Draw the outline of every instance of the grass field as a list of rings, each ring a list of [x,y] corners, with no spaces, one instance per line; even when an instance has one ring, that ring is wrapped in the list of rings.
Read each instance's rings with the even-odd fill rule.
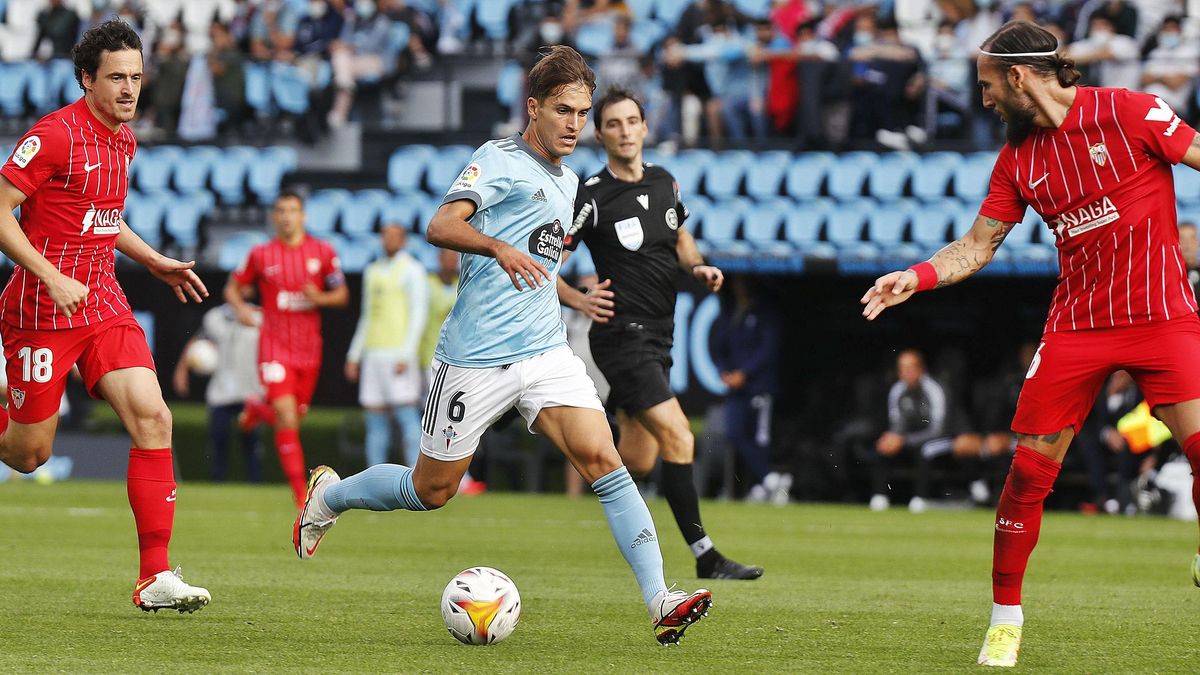
[[[141,613],[129,601],[137,557],[123,483],[68,482],[45,486],[17,480],[0,486],[0,671],[104,672],[637,672],[961,672],[973,669],[990,607],[990,512],[870,513],[864,507],[794,506],[782,509],[722,503],[704,504],[707,526],[720,546],[734,557],[766,566],[766,576],[757,582],[713,582],[715,604],[710,617],[693,628],[680,647],[666,649],[655,644],[631,574],[618,556],[595,499],[493,494],[458,499],[436,514],[350,512],[328,536],[317,559],[302,563],[290,550],[290,499],[284,487],[181,485],[172,560],[183,565],[186,578],[213,591],[213,604],[195,615]],[[1043,672],[1196,672],[1200,665],[1195,629],[1200,597],[1186,573],[1196,537],[1195,525],[1154,518],[1094,518],[1049,513],[1026,587],[1026,636],[1020,668]],[[442,625],[437,604],[444,584],[461,568],[481,564],[498,567],[517,581],[525,607],[520,626],[508,641],[492,647],[469,647],[453,641]],[[664,548],[668,581],[695,588],[691,563],[663,501],[651,502]]]

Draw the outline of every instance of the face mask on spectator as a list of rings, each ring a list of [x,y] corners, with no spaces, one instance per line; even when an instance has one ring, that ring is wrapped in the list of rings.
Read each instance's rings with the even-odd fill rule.
[[[544,44],[551,45],[559,43],[564,35],[564,30],[561,24],[556,21],[548,21],[542,23],[539,28],[539,34]]]
[[[1107,42],[1112,37],[1113,33],[1110,29],[1096,29],[1091,32],[1091,37],[1098,42]]]
[[[994,4],[994,0],[976,0],[976,5],[978,9],[983,10],[989,10]]]
[[[946,56],[952,54],[956,46],[956,41],[954,35],[938,35],[935,40],[935,47],[939,54]]]
[[[360,0],[355,3],[355,9],[359,17],[365,19],[369,19],[374,16],[376,9],[375,3],[370,0]]]
[[[873,33],[862,31],[854,32],[853,39],[853,43],[857,46],[861,46],[869,44],[873,41],[874,37]]]
[[[315,1],[309,2],[308,11],[310,18],[319,19],[325,15],[328,8],[324,1],[318,0],[313,0]]]
[[[1181,43],[1181,34],[1174,32],[1168,33],[1161,33],[1159,37],[1159,46],[1169,49],[1176,49]]]

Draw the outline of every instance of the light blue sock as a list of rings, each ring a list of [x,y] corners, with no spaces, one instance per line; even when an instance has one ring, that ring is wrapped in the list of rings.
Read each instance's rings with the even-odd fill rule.
[[[634,573],[648,608],[656,594],[666,589],[663,571],[663,560],[659,547],[654,523],[646,505],[626,468],[622,466],[597,480],[592,486],[603,508],[616,544]]]
[[[389,511],[399,509],[414,511],[426,511],[427,509],[417,496],[413,481],[411,468],[393,464],[378,464],[334,484],[324,492],[324,501],[329,508],[338,514],[350,509],[369,509],[375,511]]]
[[[393,415],[402,435],[404,445],[401,456],[404,462],[415,462],[420,453],[421,429],[421,412],[417,406],[400,406],[395,409]]]
[[[389,415],[385,412],[365,411],[364,416],[366,430],[365,439],[365,455],[367,466],[373,466],[387,461],[391,435],[389,423]]]

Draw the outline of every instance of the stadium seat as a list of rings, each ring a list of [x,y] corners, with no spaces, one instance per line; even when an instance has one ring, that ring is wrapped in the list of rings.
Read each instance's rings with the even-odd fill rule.
[[[879,160],[879,156],[871,152],[849,152],[839,156],[830,168],[828,178],[828,189],[831,196],[840,201],[849,201],[854,200],[862,196],[863,186],[868,172]]]
[[[225,149],[215,171],[211,172],[210,179],[213,189],[220,197],[222,203],[233,205],[240,205],[245,202],[247,173],[258,159],[260,153],[257,149],[246,146],[233,146]],[[131,166],[135,166],[139,163],[135,161]]]
[[[282,112],[294,115],[302,115],[309,110],[309,87],[308,78],[302,70],[294,65],[282,62],[276,61],[270,65],[270,89],[274,101]]]
[[[434,146],[421,144],[413,144],[396,149],[392,154],[388,163],[388,187],[395,191],[408,191],[419,190],[428,164],[438,151]]]
[[[693,194],[689,196],[685,194],[681,199],[688,211],[688,216],[683,225],[687,231],[694,233],[701,228],[704,221],[709,211],[712,207],[712,201],[703,195]]]
[[[497,76],[496,93],[498,102],[506,108],[511,108],[520,101],[523,93],[525,73],[523,68],[515,61],[507,61]]]
[[[953,223],[952,238],[957,239],[963,237],[972,227],[978,215],[979,207],[977,204],[961,204],[958,208],[954,217]]]
[[[704,172],[715,154],[708,150],[691,149],[681,152],[669,157],[661,157],[661,163],[674,177],[684,198],[699,193]]]
[[[343,208],[351,199],[350,191],[339,188],[321,189],[314,193],[306,200],[305,209],[305,227],[308,232],[319,237],[326,237],[334,233],[337,220]]]
[[[944,246],[948,241],[947,237],[952,228],[952,224],[961,207],[955,200],[944,200],[920,206],[914,211],[911,218],[913,241],[930,254]]]
[[[564,157],[564,162],[575,172],[582,182],[600,170],[606,160],[606,156],[603,150],[598,151],[588,146],[577,146],[570,156]]]
[[[156,249],[161,247],[163,237],[161,227],[165,209],[169,206],[168,199],[163,199],[156,195],[145,196],[135,191],[129,191],[125,203],[124,220],[143,240]]]
[[[635,22],[651,19],[654,11],[654,0],[625,0],[625,5]]]
[[[878,247],[863,240],[865,225],[876,208],[874,200],[860,199],[852,201],[839,203],[832,208],[828,216],[828,241],[836,246],[840,255],[859,258],[874,257],[878,255]]]
[[[980,202],[987,193],[992,168],[996,159],[996,153],[988,152],[978,152],[967,156],[954,170],[952,181],[952,185],[955,196],[966,202]]]
[[[630,41],[639,52],[646,53],[652,52],[666,36],[670,34],[670,28],[661,22],[652,20],[635,19],[630,31]]]
[[[962,161],[962,154],[951,152],[934,152],[922,156],[920,164],[914,171],[912,184],[914,196],[928,202],[940,200],[946,195],[948,186],[954,171]]]
[[[283,177],[297,168],[298,164],[298,153],[294,148],[286,146],[272,146],[262,150],[258,161],[251,165],[248,180],[249,187],[256,196],[260,204],[269,204],[275,200],[281,188]]]
[[[707,166],[705,170],[705,188],[707,195],[714,199],[730,199],[737,196],[740,186],[748,168],[756,162],[756,154],[746,150],[727,150],[717,154]]]
[[[741,200],[732,199],[714,202],[705,215],[703,226],[697,234],[698,238],[718,247],[734,243],[738,238],[737,233],[745,209],[744,204]]]
[[[406,243],[405,250],[416,258],[424,266],[429,270],[436,270],[438,264],[437,260],[440,249],[431,245],[421,236],[412,235],[407,238]]]
[[[1181,163],[1173,166],[1173,172],[1176,198],[1179,203],[1187,207],[1200,204],[1200,172],[1199,172]]]
[[[903,242],[905,231],[912,218],[914,209],[912,203],[908,200],[881,203],[869,213],[867,224],[867,240],[880,246],[884,252],[890,247],[897,247]]]
[[[376,251],[374,246],[368,243],[350,238],[335,236],[330,239],[340,260],[342,269],[348,273],[361,273],[375,255]]]
[[[192,147],[185,150],[183,155],[175,165],[174,176],[174,184],[177,191],[186,194],[205,189],[211,172],[216,173],[223,170],[224,153],[221,149],[214,146],[201,145]]]
[[[831,165],[836,161],[835,156],[830,153],[818,152],[797,154],[788,167],[785,174],[785,188],[788,195],[798,200],[811,200],[820,196],[821,188]]]
[[[788,167],[792,160],[791,152],[775,150],[757,153],[752,163],[746,168],[746,193],[758,200],[772,199],[778,196]]]
[[[187,195],[183,195],[171,200],[165,212],[164,228],[165,232],[174,242],[178,246],[189,249],[195,248],[199,244],[200,224],[204,216],[212,209],[214,200],[211,194],[207,192],[198,192]]]
[[[733,5],[738,11],[747,16],[755,18],[766,18],[770,11],[772,4],[772,0],[734,0]]]
[[[266,232],[258,230],[246,230],[233,233],[222,241],[218,253],[217,265],[223,272],[230,272],[240,267],[246,259],[251,249],[257,245],[269,241],[270,237]]]
[[[391,195],[386,204],[382,207],[380,215],[381,224],[400,224],[410,231],[415,231],[417,226],[416,222],[419,209],[426,199],[424,193],[414,192],[399,192]]]
[[[787,216],[795,207],[791,200],[784,198],[777,198],[758,202],[747,210],[743,219],[743,234],[746,241],[757,248],[768,251],[777,250],[781,247],[788,247],[785,243],[779,240],[781,228]]]
[[[794,203],[794,207],[786,214],[784,222],[784,234],[786,240],[794,245],[802,252],[816,257],[829,258],[836,257],[837,249],[821,240],[821,233],[830,212],[829,200],[817,199]]]
[[[655,0],[655,15],[657,19],[664,22],[670,26],[675,26],[683,12],[687,7],[689,3],[684,0]]]
[[[19,116],[25,113],[25,97],[27,88],[32,78],[36,77],[36,69],[31,62],[4,63],[0,61],[0,112],[7,116]]]
[[[136,172],[138,188],[143,192],[161,192],[168,189],[177,166],[184,161],[185,155],[184,150],[176,146],[160,146],[139,150],[135,160],[132,164],[138,165]]]
[[[489,39],[499,41],[508,39],[508,18],[511,8],[515,4],[515,0],[485,0],[475,5],[475,16],[476,20]]]
[[[877,199],[888,201],[896,200],[903,196],[905,188],[918,162],[918,156],[909,152],[892,152],[879,155],[877,160],[868,167],[867,181],[869,194]]]
[[[341,232],[352,237],[370,237],[374,231],[374,226],[382,211],[389,202],[391,195],[386,190],[370,189],[364,189],[351,194],[350,199],[343,203],[341,214]]]
[[[575,46],[580,53],[593,57],[605,55],[612,50],[614,42],[614,34],[613,23],[609,20],[600,19],[586,22],[579,26],[575,34]]]
[[[465,144],[440,147],[434,157],[430,160],[426,174],[426,185],[427,191],[434,194],[443,195],[448,191],[454,181],[469,163],[474,150]]]
[[[250,61],[246,61],[243,66],[244,70],[246,103],[257,113],[268,114],[272,111],[270,75],[266,65]]]
[[[433,217],[440,208],[442,204],[443,195],[438,194],[436,195],[426,195],[424,200],[420,203],[418,208],[416,229],[422,238],[424,238],[429,224]]]

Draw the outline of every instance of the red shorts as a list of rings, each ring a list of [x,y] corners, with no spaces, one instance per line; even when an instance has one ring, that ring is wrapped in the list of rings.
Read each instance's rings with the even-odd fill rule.
[[[1014,433],[1036,435],[1051,434],[1071,426],[1077,434],[1096,400],[1108,375],[1114,371],[1123,369],[1131,374],[1151,408],[1200,398],[1200,320],[1194,314],[1168,321],[1118,327],[1046,333],[1022,388],[1012,426]]]
[[[155,368],[144,331],[130,312],[98,323],[77,328],[38,331],[18,328],[6,323],[1,329],[9,388],[9,414],[14,421],[27,424],[43,421],[58,412],[68,376],[74,364],[78,366],[88,392],[94,398],[102,398],[96,390],[97,383],[106,374],[115,370],[136,367]]]
[[[265,396],[268,403],[289,395],[295,397],[298,409],[305,410],[311,401],[319,374],[319,365],[303,367],[273,361],[259,363],[259,376],[265,390]]]

